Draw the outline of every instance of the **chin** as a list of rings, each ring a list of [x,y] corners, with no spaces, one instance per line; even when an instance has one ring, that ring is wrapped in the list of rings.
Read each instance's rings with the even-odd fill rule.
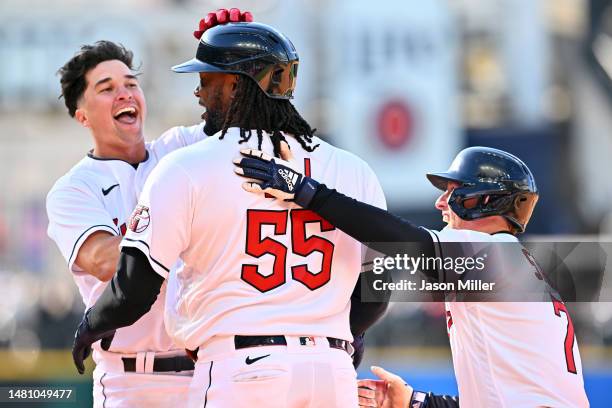
[[[119,132],[121,139],[122,139],[127,142],[132,142],[130,143],[138,142],[142,140],[144,140],[143,131],[142,127],[139,127],[139,128],[131,130],[120,130]]]

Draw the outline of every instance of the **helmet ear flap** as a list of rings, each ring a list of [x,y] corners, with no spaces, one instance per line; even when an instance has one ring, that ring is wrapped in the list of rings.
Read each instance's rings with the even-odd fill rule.
[[[518,223],[522,227],[520,232],[524,231],[532,215],[534,209],[539,197],[536,193],[523,193],[521,194],[517,194],[513,202],[513,206],[512,213],[513,217]]]

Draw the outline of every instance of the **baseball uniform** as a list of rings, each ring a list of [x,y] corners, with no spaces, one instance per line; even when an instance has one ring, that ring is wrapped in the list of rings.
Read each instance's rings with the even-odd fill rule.
[[[293,204],[247,193],[241,187],[232,170],[232,159],[239,156],[239,148],[257,148],[256,137],[240,145],[238,129],[230,129],[223,140],[214,137],[165,157],[148,179],[121,246],[137,247],[148,257],[151,267],[164,278],[179,257],[185,263],[170,276],[178,293],[166,307],[168,326],[175,340],[190,349],[200,348],[191,388],[190,406],[222,407],[264,405],[268,407],[313,406],[353,406],[357,404],[355,372],[346,349],[352,337],[349,327],[350,297],[360,272],[362,245],[318,216]],[[385,202],[382,190],[372,170],[359,158],[315,138],[313,144],[321,144],[313,153],[307,153],[291,136],[286,137],[305,172],[366,202],[384,208]],[[264,137],[263,150],[269,153],[273,150],[269,138]]]
[[[96,158],[90,153],[57,181],[47,196],[47,209],[49,221],[48,234],[56,243],[67,262],[86,307],[93,305],[107,284],[80,269],[75,263],[80,247],[91,234],[97,231],[104,231],[117,236],[125,235],[127,221],[136,204],[145,180],[162,157],[175,150],[202,140],[205,136],[201,124],[189,127],[176,127],[169,130],[154,141],[146,144],[146,159],[136,166],[121,160]],[[93,358],[96,364],[94,372],[94,406],[103,407],[167,406],[183,400],[190,380],[191,372],[171,373],[164,370],[163,375],[154,371],[155,366],[160,367],[172,361],[172,356],[184,356],[184,351],[175,346],[165,330],[163,322],[164,296],[165,287],[150,312],[132,326],[120,329],[116,334],[109,352],[102,351],[98,342],[93,347]]]
[[[584,387],[580,355],[569,313],[561,300],[552,295],[548,302],[446,302],[447,326],[461,403],[474,407],[589,407]],[[517,237],[509,234],[498,234],[492,235],[475,231],[446,228],[441,231],[430,231],[439,250],[443,242],[472,242],[518,243]],[[537,280],[535,267],[521,250],[522,246],[516,245],[518,252],[513,254],[510,247],[500,253],[504,256],[513,258],[504,260],[496,259],[492,265],[512,264],[515,276],[531,275]]]

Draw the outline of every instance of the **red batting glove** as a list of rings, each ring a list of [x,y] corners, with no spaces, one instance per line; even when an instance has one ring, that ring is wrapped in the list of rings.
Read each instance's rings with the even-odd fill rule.
[[[216,13],[218,23],[221,24],[226,24],[228,21],[229,23],[229,11],[226,9],[218,9]]]
[[[251,13],[247,11],[246,11],[241,14],[242,21],[247,22],[251,22],[253,21],[253,17]]]
[[[251,13],[247,11],[243,12],[236,8],[231,8],[230,10],[224,9],[220,9],[215,12],[208,13],[204,19],[200,20],[198,30],[193,32],[194,37],[199,40],[205,31],[217,25],[222,25],[231,22],[252,22],[253,18]]]
[[[239,22],[241,17],[241,13],[239,9],[235,8],[231,8],[229,11],[229,18],[230,22]]]

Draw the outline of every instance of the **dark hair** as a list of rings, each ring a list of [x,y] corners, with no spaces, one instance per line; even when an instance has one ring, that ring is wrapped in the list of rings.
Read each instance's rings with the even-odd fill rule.
[[[83,94],[87,86],[85,77],[88,72],[102,62],[110,60],[118,60],[124,63],[128,68],[132,69],[132,65],[133,53],[125,48],[123,45],[114,43],[109,41],[98,41],[93,45],[83,45],[80,50],[63,66],[56,72],[61,76],[60,80],[62,91],[60,98],[63,97],[70,116],[74,118],[77,107],[77,103]]]
[[[311,152],[315,150],[319,145],[311,146],[315,130],[301,116],[289,100],[270,98],[262,91],[255,81],[245,75],[240,75],[232,102],[225,117],[220,138],[224,137],[230,127],[240,127],[240,143],[247,142],[252,135],[252,130],[256,130],[258,139],[258,147],[261,151],[264,131],[270,133],[275,156],[280,156],[280,141],[286,141],[281,132],[291,134],[305,150]]]

